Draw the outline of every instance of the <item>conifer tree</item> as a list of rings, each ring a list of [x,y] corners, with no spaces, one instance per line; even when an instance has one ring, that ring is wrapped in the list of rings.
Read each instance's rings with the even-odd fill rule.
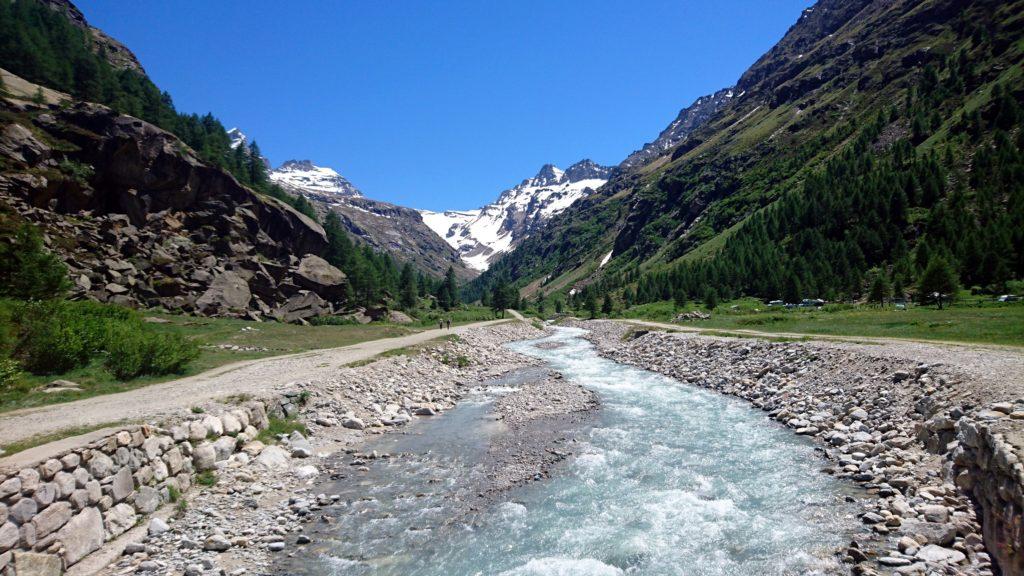
[[[885,276],[884,272],[879,271],[875,276],[869,291],[869,301],[883,306],[890,294],[890,286]]]
[[[932,258],[919,280],[918,290],[920,299],[925,302],[932,301],[936,302],[939,309],[942,309],[943,299],[954,296],[958,288],[958,284],[954,273],[948,262],[940,256]]]
[[[612,314],[614,308],[614,304],[610,293],[606,293],[602,305],[601,310],[603,314],[608,315]]]
[[[410,311],[415,308],[418,300],[418,294],[415,276],[412,267],[409,263],[405,263],[402,269],[399,281],[400,293],[399,301],[403,310]]]

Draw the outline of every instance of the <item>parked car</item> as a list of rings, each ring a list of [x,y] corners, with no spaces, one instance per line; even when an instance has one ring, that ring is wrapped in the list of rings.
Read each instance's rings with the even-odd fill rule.
[[[767,305],[770,307],[781,307],[785,305],[785,303],[781,300],[771,300],[773,301],[769,301]]]
[[[998,297],[997,300],[999,302],[1015,302],[1019,301],[1022,297],[1015,295],[1005,294]]]
[[[824,305],[825,301],[821,299],[803,299],[799,305],[801,307],[820,307]]]

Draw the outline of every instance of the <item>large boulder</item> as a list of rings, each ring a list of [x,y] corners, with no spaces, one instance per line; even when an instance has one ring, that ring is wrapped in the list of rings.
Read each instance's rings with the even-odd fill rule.
[[[344,296],[347,279],[343,272],[329,263],[324,259],[312,254],[308,254],[303,257],[293,275],[295,282],[301,287],[315,292],[322,297],[329,299],[336,299]]]
[[[242,312],[248,309],[251,298],[251,293],[247,281],[233,271],[226,271],[217,275],[206,291],[196,302],[197,308],[204,313]]]
[[[316,293],[311,291],[307,291],[290,297],[285,303],[274,311],[273,315],[278,321],[290,323],[302,321],[311,318],[331,313],[330,305]]]

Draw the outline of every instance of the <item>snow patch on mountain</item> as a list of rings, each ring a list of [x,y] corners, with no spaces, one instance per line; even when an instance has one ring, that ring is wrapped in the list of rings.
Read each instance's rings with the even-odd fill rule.
[[[550,164],[543,166],[535,177],[524,180],[518,185],[501,193],[495,202],[476,210],[435,212],[420,210],[424,223],[459,252],[467,266],[480,271],[486,270],[494,260],[512,249],[545,221],[568,207],[605,183],[611,174],[611,168],[601,166],[589,160],[583,160],[564,170]]]
[[[247,135],[242,132],[239,128],[235,127],[227,131],[227,134],[230,139],[230,147],[234,149],[241,145],[247,145]]]
[[[314,165],[310,160],[290,160],[285,162],[278,168],[269,173],[269,178],[289,191],[296,192],[322,200],[329,201],[347,197],[361,197],[362,193],[349,181],[332,168]]]

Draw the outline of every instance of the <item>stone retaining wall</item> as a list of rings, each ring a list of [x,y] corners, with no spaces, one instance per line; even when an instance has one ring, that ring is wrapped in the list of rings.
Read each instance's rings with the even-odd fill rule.
[[[58,574],[141,522],[145,517],[190,488],[196,474],[215,468],[218,462],[234,458],[248,459],[248,454],[243,450],[268,424],[267,410],[278,414],[289,405],[289,398],[278,401],[254,401],[215,416],[199,414],[168,429],[147,425],[130,426],[83,447],[75,448],[37,465],[0,478],[0,576],[29,576]]]
[[[962,418],[956,424],[958,445],[953,454],[953,468],[957,485],[971,496],[982,511],[982,527],[987,547],[1004,574],[1024,574],[1024,531],[1022,527],[1022,515],[1024,511],[1024,467],[1017,454],[1024,445],[1024,435],[1004,419],[987,421]]]

